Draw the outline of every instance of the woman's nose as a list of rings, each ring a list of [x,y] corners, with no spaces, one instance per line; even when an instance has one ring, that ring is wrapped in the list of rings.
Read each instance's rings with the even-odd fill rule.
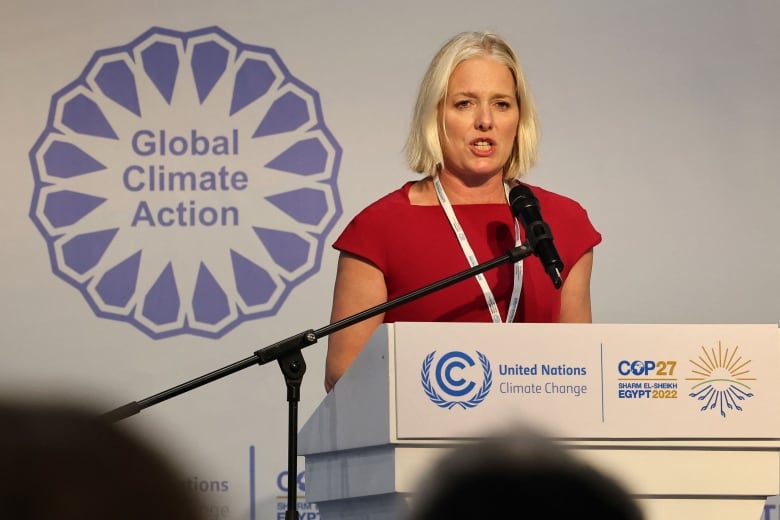
[[[477,128],[481,131],[485,131],[491,129],[493,120],[491,111],[487,108],[483,108],[478,111],[476,119],[476,124]]]

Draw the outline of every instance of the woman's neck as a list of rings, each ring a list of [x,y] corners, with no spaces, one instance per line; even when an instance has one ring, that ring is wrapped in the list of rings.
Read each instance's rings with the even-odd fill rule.
[[[504,203],[506,200],[506,194],[503,179],[501,175],[494,175],[487,177],[475,177],[465,178],[454,175],[447,172],[443,172],[438,176],[442,186],[448,198],[452,204],[481,204]]]

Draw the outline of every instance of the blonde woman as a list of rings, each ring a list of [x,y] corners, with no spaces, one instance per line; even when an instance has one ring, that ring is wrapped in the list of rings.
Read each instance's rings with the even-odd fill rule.
[[[351,221],[333,245],[340,251],[331,314],[332,323],[474,266],[500,256],[525,240],[523,228],[517,223],[508,204],[508,193],[536,161],[538,136],[537,115],[516,54],[503,38],[491,32],[464,32],[453,37],[435,55],[422,81],[406,146],[408,166],[423,177],[417,181],[411,181],[366,207]],[[602,239],[583,209],[576,201],[534,186],[529,186],[545,216],[564,266],[561,289],[555,287],[537,258],[501,266],[333,333],[328,340],[325,386],[328,392],[353,361],[379,324],[405,321],[518,322],[591,322],[590,285],[593,249]]]

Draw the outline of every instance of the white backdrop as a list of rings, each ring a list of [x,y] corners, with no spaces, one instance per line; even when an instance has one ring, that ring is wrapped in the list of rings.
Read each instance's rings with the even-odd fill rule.
[[[412,177],[404,168],[401,151],[419,79],[437,47],[455,32],[471,29],[494,29],[509,38],[520,55],[540,113],[542,133],[541,160],[528,180],[575,198],[586,207],[605,240],[596,250],[592,290],[595,322],[608,323],[777,323],[780,319],[780,277],[777,270],[780,178],[775,170],[780,158],[780,4],[775,0],[696,0],[486,1],[303,2],[191,1],[5,1],[0,18],[0,113],[5,185],[0,197],[2,271],[0,275],[0,391],[7,395],[66,396],[107,409],[142,398],[251,355],[253,351],[303,330],[327,325],[336,256],[330,245],[341,228],[363,206]],[[98,318],[79,290],[54,274],[45,239],[30,217],[36,186],[28,154],[47,125],[52,96],[79,77],[96,51],[128,45],[154,26],[185,33],[214,25],[242,44],[274,49],[291,74],[318,93],[325,123],[342,150],[336,181],[343,214],[324,238],[326,244],[318,270],[294,288],[273,315],[245,321],[216,338],[184,333],[156,339],[126,321]],[[254,367],[126,419],[129,425],[152,432],[185,467],[191,482],[220,482],[203,496],[220,509],[211,518],[275,519],[286,484],[287,406],[283,380],[276,364]],[[309,367],[302,386],[301,424],[321,400],[325,340],[303,351]],[[767,511],[767,519],[780,518],[774,508]]]

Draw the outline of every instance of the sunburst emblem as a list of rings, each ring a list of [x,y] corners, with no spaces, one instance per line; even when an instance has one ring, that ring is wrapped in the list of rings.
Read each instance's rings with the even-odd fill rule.
[[[723,348],[719,341],[717,349],[701,347],[702,353],[697,360],[689,360],[692,368],[692,373],[700,377],[693,376],[685,379],[692,381],[697,381],[692,387],[689,396],[703,402],[700,412],[717,410],[724,419],[728,410],[741,412],[743,409],[740,403],[754,396],[749,381],[756,381],[755,377],[750,377],[750,371],[748,367],[752,360],[745,360],[738,353],[739,347],[735,346],[731,352],[729,348]]]

